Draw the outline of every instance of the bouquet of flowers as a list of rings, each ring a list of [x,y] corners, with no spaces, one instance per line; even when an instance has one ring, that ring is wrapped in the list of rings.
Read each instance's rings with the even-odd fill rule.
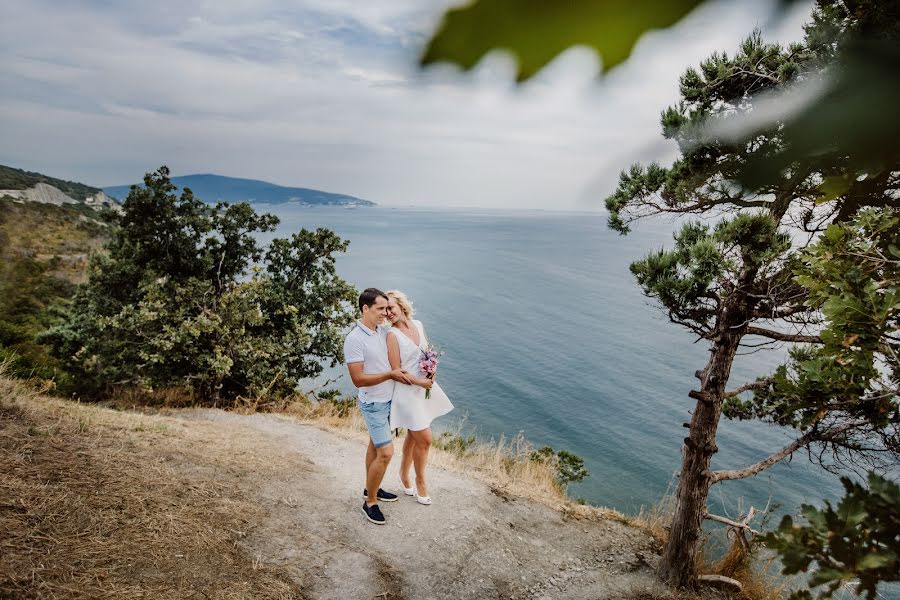
[[[419,369],[425,374],[426,378],[431,379],[434,377],[438,363],[438,357],[440,353],[431,348],[427,350],[423,350],[419,362]],[[430,388],[425,391],[425,398],[429,400],[431,390]]]

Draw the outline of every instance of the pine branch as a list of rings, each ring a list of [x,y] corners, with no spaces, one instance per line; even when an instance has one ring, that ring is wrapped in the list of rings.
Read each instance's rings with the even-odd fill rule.
[[[736,529],[743,529],[748,531],[757,536],[760,532],[751,528],[747,523],[755,516],[756,510],[751,506],[750,512],[741,522],[707,512],[704,515],[704,519],[714,521],[725,524]]]
[[[770,378],[743,385],[733,390],[725,392],[723,398],[731,398],[740,395],[740,394],[750,390],[761,389],[766,389],[771,382]]]
[[[788,334],[753,326],[748,326],[745,333],[748,335],[756,335],[779,341],[806,343],[824,343],[820,336],[815,335]]]
[[[742,479],[753,476],[777,463],[783,459],[793,454],[796,450],[815,442],[832,440],[849,430],[859,426],[860,422],[853,422],[824,432],[819,432],[815,427],[799,438],[759,462],[741,469],[713,471],[710,475],[710,485],[721,481]]]

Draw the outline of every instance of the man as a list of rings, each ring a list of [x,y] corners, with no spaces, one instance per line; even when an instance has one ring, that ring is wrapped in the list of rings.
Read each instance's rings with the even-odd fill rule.
[[[370,523],[385,524],[385,519],[378,505],[379,500],[387,502],[396,501],[397,496],[380,488],[387,467],[393,456],[393,444],[389,422],[390,406],[395,381],[411,384],[408,374],[400,369],[392,370],[389,362],[386,343],[386,329],[382,324],[385,318],[389,299],[385,293],[375,288],[368,288],[362,292],[358,300],[361,316],[345,339],[344,356],[352,381],[358,389],[358,404],[369,432],[370,438],[366,455],[366,487],[362,495],[366,496],[362,509]]]

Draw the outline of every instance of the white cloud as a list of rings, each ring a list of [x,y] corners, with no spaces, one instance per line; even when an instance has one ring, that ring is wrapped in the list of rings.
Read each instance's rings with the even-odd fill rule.
[[[62,3],[1,1],[0,52],[0,162],[99,185],[132,182],[164,162],[177,174],[213,172],[353,194],[387,204],[407,205],[560,208],[598,207],[614,186],[617,171],[636,160],[672,159],[675,149],[659,137],[658,112],[676,99],[678,75],[716,49],[732,50],[755,24],[766,28],[771,5],[752,0],[709,3],[672,30],[648,34],[637,45],[633,59],[602,80],[594,80],[597,58],[582,48],[569,50],[529,84],[515,88],[508,58],[492,54],[470,75],[443,67],[419,74],[414,65],[420,45],[434,27],[446,3],[413,0],[361,3],[351,1],[261,2]],[[780,41],[800,38],[805,6],[776,25]]]

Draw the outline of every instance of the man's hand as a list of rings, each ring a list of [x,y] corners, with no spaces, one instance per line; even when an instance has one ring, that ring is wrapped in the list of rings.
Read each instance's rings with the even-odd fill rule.
[[[413,380],[407,371],[398,368],[391,371],[390,374],[391,379],[395,380],[395,381],[409,385],[413,384]]]

